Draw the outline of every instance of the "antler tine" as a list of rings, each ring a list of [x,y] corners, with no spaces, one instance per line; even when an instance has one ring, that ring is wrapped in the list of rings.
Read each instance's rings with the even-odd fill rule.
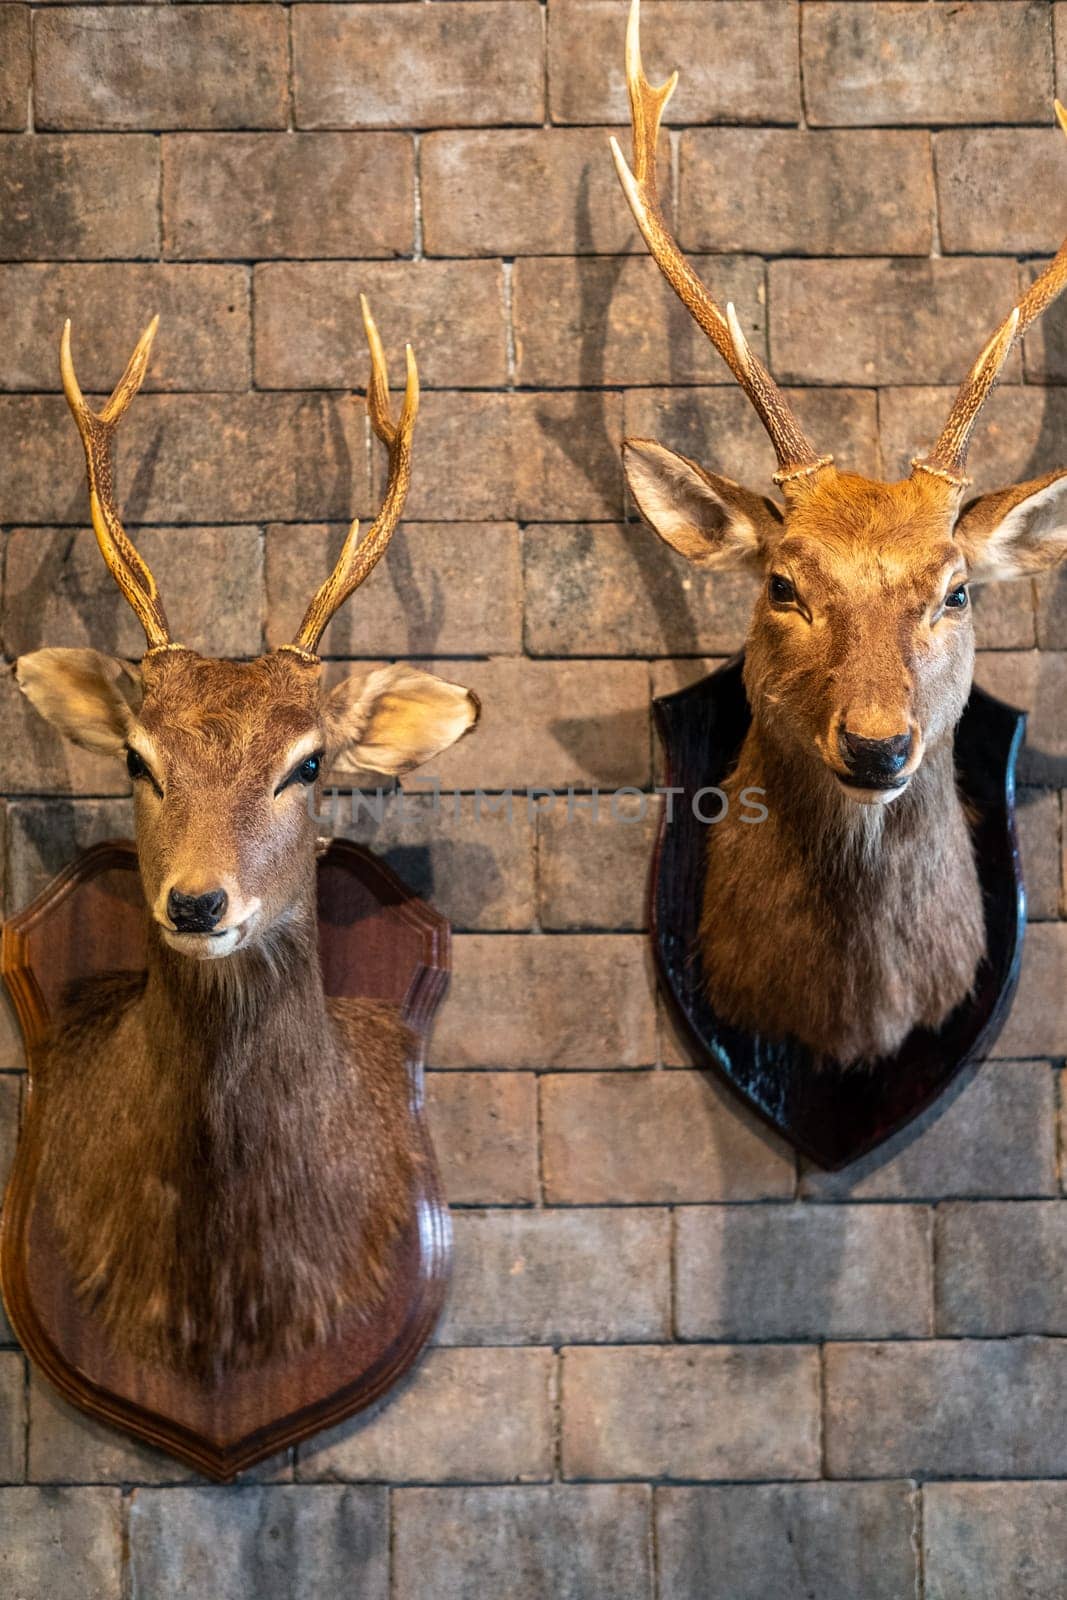
[[[154,577],[126,534],[114,502],[113,441],[117,426],[142,384],[159,320],[156,315],[144,331],[123,374],[100,413],[93,412],[84,399],[74,369],[71,351],[71,321],[66,320],[61,341],[60,366],[64,392],[85,448],[92,520],[98,544],[108,567],[145,631],[149,650],[170,645],[168,624]]]
[[[658,89],[650,84],[644,72],[640,46],[640,0],[632,0],[626,39],[626,71],[631,109],[634,167],[632,172],[614,136],[610,141],[616,168],[633,215],[657,266],[700,327],[711,340],[758,413],[774,445],[780,468],[774,479],[779,483],[811,474],[833,458],[817,454],[773,378],[749,348],[735,316],[725,314],[686,260],[667,226],[659,200],[656,173],[656,152],[662,115],[678,81],[677,71]]]
[[[1037,318],[1067,286],[1067,243],[1066,239],[1059,251],[1010,312],[979,355],[957,393],[947,423],[929,455],[912,461],[913,470],[933,474],[958,487],[966,485],[965,467],[972,431],[983,404],[996,385],[1014,344]],[[1054,104],[1058,124],[1067,134],[1067,111],[1057,99]]]
[[[411,447],[420,394],[416,362],[411,345],[406,345],[406,379],[405,394],[398,421],[393,421],[386,364],[380,337],[365,297],[359,297],[372,362],[367,389],[368,412],[376,435],[389,449],[389,478],[380,513],[363,540],[359,538],[359,519],[352,522],[336,566],[310,602],[292,647],[298,652],[313,656],[328,622],[348,597],[364,581],[384,553],[400,519],[409,486],[411,470]]]

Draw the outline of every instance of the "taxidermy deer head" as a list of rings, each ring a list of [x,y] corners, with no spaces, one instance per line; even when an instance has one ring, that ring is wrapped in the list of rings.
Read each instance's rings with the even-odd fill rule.
[[[143,380],[159,318],[150,323],[113,395],[98,415],[85,404],[71,360],[69,321],[62,336],[61,363],[64,390],[85,447],[93,525],[103,557],[146,632],[148,647],[139,667],[86,650],[48,649],[23,657],[17,665],[19,684],[42,715],[75,743],[125,760],[136,795],[136,830],[142,877],[151,912],[169,947],[197,959],[220,958],[263,939],[306,898],[313,831],[306,791],[330,766],[403,774],[451,745],[477,721],[477,704],[471,693],[408,666],[397,665],[354,676],[326,692],[316,648],[329,620],[379,562],[399,521],[410,479],[411,445],[420,392],[414,355],[408,346],[406,393],[398,422],[391,417],[387,373],[378,332],[364,300],[364,321],[373,359],[367,402],[375,432],[389,450],[389,479],[382,511],[364,539],[354,521],[335,568],[313,597],[294,642],[249,663],[208,659],[173,641],[154,577],[124,531],[113,497],[112,444],[116,428]]]
[[[478,719],[474,695],[408,665],[385,666],[325,687],[317,647],[328,621],[380,561],[400,518],[409,481],[419,379],[409,346],[404,404],[394,421],[380,339],[364,302],[371,361],[368,404],[373,430],[389,451],[389,479],[381,511],[364,539],[353,522],[334,570],[315,594],[293,642],[248,662],[208,659],[172,639],[155,579],[123,530],[112,488],[114,431],[142,382],[157,323],[149,325],[116,389],[98,414],[85,403],[72,365],[68,322],[60,351],[64,390],[85,446],[93,527],[105,561],[145,630],[148,646],[139,666],[85,649],[43,649],[17,662],[19,684],[43,717],[81,746],[124,760],[134,785],[137,852],[149,914],[148,973],[97,979],[63,1019],[40,1079],[44,1142],[40,1176],[78,1286],[119,1345],[202,1376],[253,1363],[326,1337],[342,1318],[374,1307],[397,1232],[411,1221],[414,1177],[424,1159],[407,1062],[411,1041],[395,1010],[373,1001],[326,999],[318,962],[315,823],[307,793],[329,766],[401,774],[451,745]]]
[[[817,1050],[845,1059],[891,1051],[918,1021],[935,1027],[969,990],[984,943],[974,866],[952,779],[951,738],[970,691],[974,654],[969,585],[1045,571],[1067,555],[1067,475],[1057,471],[965,502],[967,449],[975,422],[1015,342],[1067,283],[1067,244],[1001,323],[962,384],[939,440],[902,482],[879,482],[843,470],[810,443],[785,396],[746,340],[732,305],[723,310],[693,271],[670,232],[657,195],[656,149],[661,119],[678,77],[654,89],[642,70],[638,0],[633,0],[625,50],[633,135],[633,169],[611,140],[618,174],[635,219],[658,267],[755,406],[776,451],[781,505],[648,440],[626,439],[623,449],[628,486],[645,521],[673,548],[704,569],[747,568],[762,580],[746,643],[745,678],[753,724],[738,768],[782,805],[765,826],[714,830],[705,913],[705,958],[712,997],[727,1020],[770,1033],[793,1033]],[[778,914],[795,933],[773,950],[767,916]],[[940,942],[917,925],[928,918],[956,922]],[[933,978],[920,970],[919,949],[938,968]],[[775,882],[788,903],[771,911]],[[905,839],[913,865],[900,861]],[[733,924],[755,912],[745,930]]]

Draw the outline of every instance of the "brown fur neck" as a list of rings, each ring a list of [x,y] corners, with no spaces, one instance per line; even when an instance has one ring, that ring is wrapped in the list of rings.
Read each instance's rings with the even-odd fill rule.
[[[381,1303],[396,1236],[409,1221],[423,1148],[411,1114],[408,1034],[394,1009],[375,1002],[326,1000],[320,973],[311,900],[257,948],[201,963],[169,950],[152,927],[147,974],[96,979],[62,1020],[43,1078],[47,1135],[42,1176],[77,1284],[116,1342],[146,1357],[208,1378],[325,1340],[348,1318]]]
[[[848,1064],[892,1055],[915,1026],[937,1028],[970,991],[985,945],[984,916],[970,833],[956,787],[951,736],[932,745],[906,791],[887,805],[861,805],[842,792],[831,775],[785,751],[754,721],[725,788],[732,802],[723,821],[710,829],[701,945],[710,999],[725,1021],[771,1038],[795,1037],[817,1055]],[[740,790],[760,787],[767,818],[758,824],[741,820]]]

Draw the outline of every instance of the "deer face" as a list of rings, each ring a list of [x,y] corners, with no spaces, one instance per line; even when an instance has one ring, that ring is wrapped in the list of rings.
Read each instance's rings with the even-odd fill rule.
[[[468,691],[407,666],[387,667],[351,677],[326,692],[319,665],[282,650],[250,662],[209,659],[182,648],[149,654],[139,668],[89,650],[43,650],[19,659],[18,682],[41,713],[75,742],[125,761],[133,785],[139,865],[148,907],[168,946],[197,959],[218,958],[266,939],[288,921],[313,915],[313,864],[317,827],[310,793],[330,766],[403,773],[445,749],[475,722],[478,706]]]
[[[404,403],[398,421],[392,419],[384,357],[375,326],[364,301],[364,319],[372,356],[368,403],[372,427],[389,449],[389,479],[382,511],[362,541],[354,522],[334,570],[314,595],[294,642],[248,663],[206,658],[172,641],[155,581],[125,533],[112,497],[113,432],[143,379],[156,324],[147,329],[117,387],[99,415],[86,406],[72,368],[68,322],[60,351],[64,389],[85,445],[94,530],[107,564],[144,627],[149,647],[139,666],[89,650],[45,649],[19,659],[18,683],[44,718],[85,748],[124,759],[134,787],[139,864],[148,905],[163,940],[178,952],[204,960],[221,957],[268,938],[288,920],[314,918],[314,817],[308,795],[326,767],[402,774],[449,747],[478,720],[478,703],[470,692],[406,665],[394,665],[354,675],[326,692],[316,647],[331,617],[380,559],[400,517],[410,474],[410,447],[418,403],[418,378],[410,346]]]
[[[693,271],[671,234],[657,192],[656,157],[660,120],[678,78],[654,88],[644,74],[639,41],[640,0],[632,0],[626,44],[626,68],[633,127],[633,171],[612,139],[616,167],[633,214],[657,265],[751,400],[776,449],[784,507],[647,440],[626,440],[623,449],[628,485],[643,517],[663,539],[698,566],[747,566],[762,582],[747,643],[745,679],[754,721],[768,739],[853,800],[881,803],[903,794],[927,750],[953,730],[968,696],[975,652],[967,585],[1039,572],[1067,555],[1067,477],[1061,472],[962,504],[971,428],[1015,341],[1067,284],[1067,244],[1027,290],[974,362],[931,454],[913,462],[909,480],[887,484],[836,471],[831,456],[817,454],[771,375],[750,349],[732,305],[723,310]],[[1057,118],[1067,132],[1067,112],[1056,102]]]
[[[803,760],[850,799],[868,803],[890,802],[904,792],[928,749],[953,732],[969,693],[975,654],[969,590],[974,583],[1039,571],[1067,554],[1067,476],[1060,474],[980,498],[958,512],[958,493],[929,473],[889,485],[824,468],[788,488],[785,509],[648,441],[626,440],[624,457],[629,485],[642,514],[659,535],[696,565],[714,569],[745,567],[761,580],[746,646],[745,684],[760,731],[790,758]]]

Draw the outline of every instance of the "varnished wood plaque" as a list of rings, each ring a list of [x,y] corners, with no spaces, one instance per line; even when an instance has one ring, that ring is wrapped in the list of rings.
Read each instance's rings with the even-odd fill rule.
[[[987,950],[971,995],[937,1030],[915,1029],[892,1057],[854,1066],[814,1061],[807,1047],[792,1039],[774,1040],[733,1027],[717,1015],[707,993],[698,945],[706,876],[707,826],[694,813],[692,798],[702,788],[720,785],[735,763],[750,722],[740,656],[696,684],[653,703],[668,759],[668,784],[680,789],[662,823],[650,883],[652,938],[660,983],[699,1061],[716,1071],[767,1124],[822,1168],[839,1169],[886,1140],[932,1103],[964,1065],[981,1059],[999,1033],[1013,999],[1020,967],[1026,908],[1015,820],[1015,764],[1025,731],[1026,715],[974,687],[955,736],[957,781],[970,815],[986,922]]]
[[[18,1015],[28,1052],[29,1088],[20,1142],[5,1199],[0,1247],[0,1283],[11,1324],[32,1361],[66,1401],[165,1450],[219,1481],[377,1401],[412,1366],[432,1331],[443,1303],[450,1265],[451,1231],[424,1120],[421,1048],[448,981],[450,926],[367,851],[347,841],[334,841],[318,863],[320,955],[327,994],[394,1001],[421,1041],[418,1058],[411,1063],[414,1114],[428,1159],[412,1206],[413,1224],[397,1243],[383,1305],[366,1321],[355,1320],[329,1343],[206,1383],[148,1365],[114,1349],[76,1297],[48,1211],[47,1200],[35,1187],[38,1158],[33,1081],[50,1024],[71,981],[106,971],[143,969],[145,963],[146,913],[132,842],[99,844],[81,856],[3,930],[0,967]]]

